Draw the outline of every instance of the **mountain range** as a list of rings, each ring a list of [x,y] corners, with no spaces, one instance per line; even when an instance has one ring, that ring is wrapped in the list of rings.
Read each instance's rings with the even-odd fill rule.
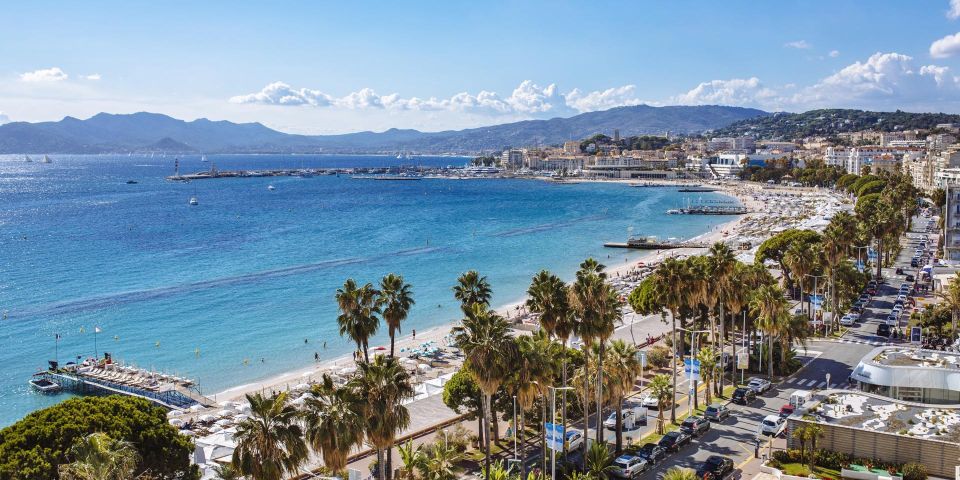
[[[643,134],[692,133],[716,129],[741,121],[770,115],[764,111],[748,108],[721,106],[673,106],[657,107],[638,105],[580,114],[572,117],[525,121],[454,131],[427,132],[405,129],[390,129],[383,132],[363,132],[335,135],[294,135],[273,130],[259,123],[237,123],[204,119],[186,121],[155,113],[113,114],[101,113],[84,120],[68,117],[56,122],[16,122],[0,125],[0,153],[48,153],[81,154],[141,152],[272,153],[374,153],[404,150],[419,153],[469,153],[501,149],[509,146],[557,145],[569,140],[579,140],[597,133],[612,134],[615,128],[624,136]]]

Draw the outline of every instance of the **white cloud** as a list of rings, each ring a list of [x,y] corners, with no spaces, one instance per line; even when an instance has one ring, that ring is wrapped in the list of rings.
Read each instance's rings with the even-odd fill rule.
[[[20,80],[24,82],[53,82],[62,81],[68,79],[68,75],[63,70],[58,67],[53,67],[46,69],[42,69],[30,72],[24,73],[20,75]]]
[[[808,49],[812,46],[805,40],[800,40],[796,41],[787,42],[783,47],[798,49]]]
[[[382,95],[370,88],[364,88],[341,97],[335,97],[319,91],[304,88],[295,89],[282,82],[271,83],[256,93],[231,97],[229,101],[236,104],[254,104],[296,106],[332,107],[349,110],[384,109],[398,111],[444,111],[479,114],[493,116],[511,115],[526,118],[570,114],[642,103],[634,96],[635,86],[631,85],[587,92],[575,89],[565,94],[561,92],[555,83],[542,87],[530,80],[524,80],[506,97],[502,97],[495,92],[482,90],[476,94],[465,92],[458,93],[448,98],[431,97],[427,98],[412,97],[406,98],[397,93]]]
[[[9,116],[0,111],[0,125],[1,125],[12,122]]]
[[[955,19],[960,18],[960,0],[950,0],[950,8],[946,14],[947,18],[951,19]]]
[[[832,58],[836,58],[840,56],[840,51],[838,50],[831,50],[828,55]]]
[[[929,49],[930,56],[934,58],[947,58],[960,53],[960,32],[955,34],[946,36],[933,42]]]
[[[100,74],[98,73],[93,73],[95,74],[90,74],[82,77],[85,78],[83,79],[94,81],[98,81],[102,78]]]
[[[244,95],[234,96],[229,99],[230,103],[249,104],[296,105],[328,106],[332,104],[332,98],[328,95],[316,90],[312,90],[304,88],[297,90],[282,82],[274,82],[263,88],[260,92]]]
[[[745,79],[714,80],[701,83],[696,87],[683,94],[676,96],[670,100],[674,103],[684,105],[698,105],[709,104],[751,106],[762,106],[767,105],[778,96],[773,89],[766,87],[756,76]]]

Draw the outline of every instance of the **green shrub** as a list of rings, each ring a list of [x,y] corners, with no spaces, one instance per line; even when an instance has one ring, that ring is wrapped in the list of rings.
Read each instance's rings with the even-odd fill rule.
[[[851,459],[851,456],[847,454],[823,449],[819,449],[815,452],[814,461],[815,465],[829,469],[838,470],[849,464]]]
[[[156,478],[165,479],[169,478],[192,479],[199,478],[199,468],[189,463],[194,449],[192,441],[167,423],[166,411],[142,399],[120,396],[73,398],[51,407],[33,412],[14,424],[0,430],[0,480],[48,480],[58,478],[58,466],[70,462],[66,455],[77,440],[92,433],[101,432],[115,439],[128,441],[135,447],[140,458],[136,470],[138,474],[147,470]]]
[[[657,345],[648,350],[647,357],[648,362],[653,366],[657,368],[664,368],[670,365],[670,349],[661,345]]]
[[[926,480],[928,476],[927,468],[923,464],[912,462],[905,464],[902,468],[903,480]]]

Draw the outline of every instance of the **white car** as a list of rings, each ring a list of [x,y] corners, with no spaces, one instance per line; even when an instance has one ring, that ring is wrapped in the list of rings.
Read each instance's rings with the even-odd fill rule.
[[[621,455],[615,459],[612,465],[612,474],[617,477],[629,479],[633,479],[648,468],[649,464],[646,459],[633,455]]]
[[[765,392],[770,389],[772,385],[770,381],[763,379],[754,377],[750,378],[747,384],[747,388],[748,388],[759,394]]]
[[[616,412],[612,412],[604,422],[604,427],[608,429],[616,429],[616,424],[617,416]],[[630,423],[629,420],[633,418],[634,414],[632,409],[622,410],[622,424],[626,425]]]
[[[583,434],[579,430],[569,429],[565,432],[564,439],[564,443],[567,451],[572,451],[576,450],[583,444],[584,438]]]
[[[658,398],[652,395],[648,394],[641,399],[641,406],[649,408],[659,408],[659,402]]]
[[[846,314],[839,321],[840,325],[845,326],[852,326],[856,323],[856,318],[852,315],[850,314]]]
[[[778,436],[783,432],[786,426],[786,419],[777,415],[767,415],[762,421],[759,426],[759,434],[762,435]]]

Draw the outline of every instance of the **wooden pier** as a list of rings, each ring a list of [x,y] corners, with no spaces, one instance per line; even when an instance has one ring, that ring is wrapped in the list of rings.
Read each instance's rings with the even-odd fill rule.
[[[62,389],[83,395],[121,395],[142,398],[156,405],[169,409],[181,409],[196,405],[208,407],[216,405],[213,400],[196,392],[178,385],[162,391],[154,391],[107,381],[80,374],[60,370],[58,371],[48,371],[35,374],[34,376],[44,378],[60,385]]]
[[[604,247],[613,248],[639,249],[646,250],[659,250],[685,248],[709,248],[709,244],[698,242],[667,240],[664,241],[658,240],[654,237],[634,237],[625,242],[609,242],[604,244]]]

